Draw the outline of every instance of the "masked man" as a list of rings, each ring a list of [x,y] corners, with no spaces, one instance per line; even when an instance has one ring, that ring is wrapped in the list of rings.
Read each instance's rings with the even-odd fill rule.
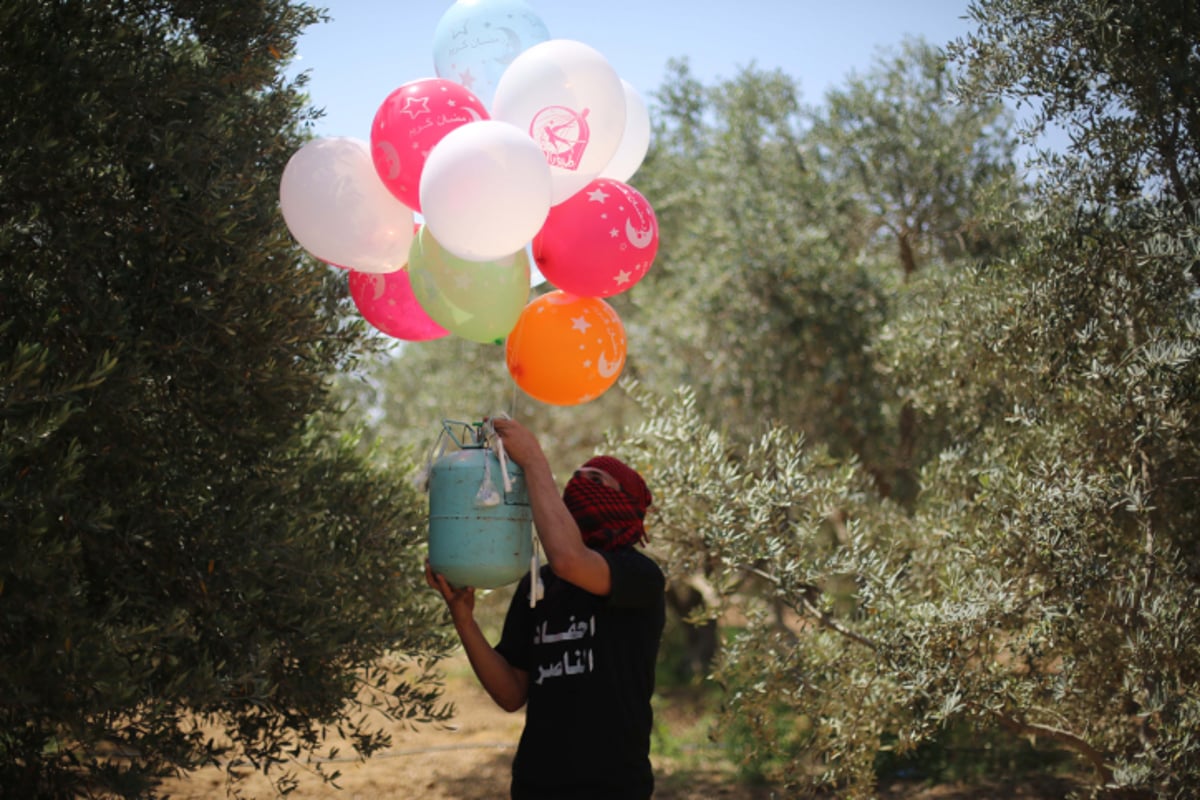
[[[476,676],[497,704],[509,712],[527,706],[525,727],[514,759],[511,795],[514,800],[595,798],[635,800],[652,796],[653,778],[649,757],[655,665],[665,617],[664,576],[658,565],[634,547],[647,541],[643,520],[653,498],[640,474],[611,455],[592,458],[573,474],[560,496],[545,455],[533,434],[513,419],[492,420],[510,458],[524,470],[534,521],[549,564],[541,570],[543,597],[532,609],[528,593],[536,590],[538,576],[526,575],[516,589],[498,645],[491,647],[474,619],[474,588],[456,589],[426,565],[426,580],[442,593]]]

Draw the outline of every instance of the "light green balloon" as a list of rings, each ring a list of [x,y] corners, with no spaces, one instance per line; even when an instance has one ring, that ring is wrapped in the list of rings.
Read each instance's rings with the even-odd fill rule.
[[[524,249],[494,261],[478,262],[457,258],[437,242],[426,226],[422,226],[410,248],[408,270],[414,296],[428,316],[455,336],[482,343],[502,343],[514,326],[528,301],[531,269],[528,252]]]

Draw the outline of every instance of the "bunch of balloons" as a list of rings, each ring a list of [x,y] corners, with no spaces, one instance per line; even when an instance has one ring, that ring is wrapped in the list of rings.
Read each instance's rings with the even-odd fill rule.
[[[605,298],[630,289],[648,272],[658,249],[658,224],[648,200],[626,182],[641,165],[649,146],[650,120],[643,99],[596,50],[578,41],[551,38],[544,24],[524,0],[457,0],[440,19],[434,34],[434,77],[405,82],[386,97],[374,116],[369,142],[343,137],[311,139],[290,158],[280,182],[281,212],[294,239],[314,257],[349,271],[350,294],[363,317],[386,335],[413,342],[454,335],[481,343],[504,343],[508,372],[526,393],[547,404],[574,405],[596,398],[617,380],[625,364],[626,344],[622,322]],[[529,301],[533,264],[554,289]]]

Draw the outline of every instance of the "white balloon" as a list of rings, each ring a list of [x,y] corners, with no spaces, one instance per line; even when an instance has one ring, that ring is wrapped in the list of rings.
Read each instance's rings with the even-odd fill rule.
[[[649,112],[639,92],[630,84],[622,78],[622,83],[625,95],[626,121],[623,135],[613,156],[597,177],[612,179],[623,183],[627,182],[642,164],[648,151],[651,131]]]
[[[472,261],[494,261],[519,251],[538,233],[549,213],[551,192],[550,169],[540,149],[532,139],[510,124],[495,120],[481,120],[463,125],[447,134],[430,152],[420,180],[420,203],[425,223],[438,242],[455,256]]]
[[[286,225],[299,244],[312,255],[329,263],[363,272],[376,273],[392,272],[405,266],[413,236],[413,212],[387,190],[376,173],[367,142],[348,137],[315,138],[306,143],[289,159],[280,180],[280,207]]]
[[[625,93],[620,77],[604,57],[588,45],[566,39],[552,39],[533,46],[518,55],[500,77],[493,103],[492,118],[510,123],[528,134],[538,145],[551,169],[554,205],[566,200],[596,178],[613,156],[625,130]]]

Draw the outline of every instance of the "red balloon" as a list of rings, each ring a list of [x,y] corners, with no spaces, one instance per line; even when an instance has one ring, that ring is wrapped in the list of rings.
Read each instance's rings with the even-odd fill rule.
[[[351,270],[349,277],[350,293],[360,313],[369,323],[382,332],[395,338],[410,341],[425,341],[445,337],[450,333],[429,317],[413,294],[407,268],[388,273],[368,273]]]
[[[533,255],[542,274],[549,282],[566,292],[583,297],[608,297],[627,290],[644,277],[656,255],[658,247],[658,224],[652,208],[643,195],[629,185],[607,178],[599,178],[588,184],[584,189],[552,208],[541,230],[533,240]]]
[[[420,211],[419,191],[421,174],[430,151],[449,132],[467,123],[490,118],[483,103],[463,85],[440,77],[406,82],[387,97],[376,112],[371,131],[371,152],[376,171],[383,183],[393,195],[411,209]]]

